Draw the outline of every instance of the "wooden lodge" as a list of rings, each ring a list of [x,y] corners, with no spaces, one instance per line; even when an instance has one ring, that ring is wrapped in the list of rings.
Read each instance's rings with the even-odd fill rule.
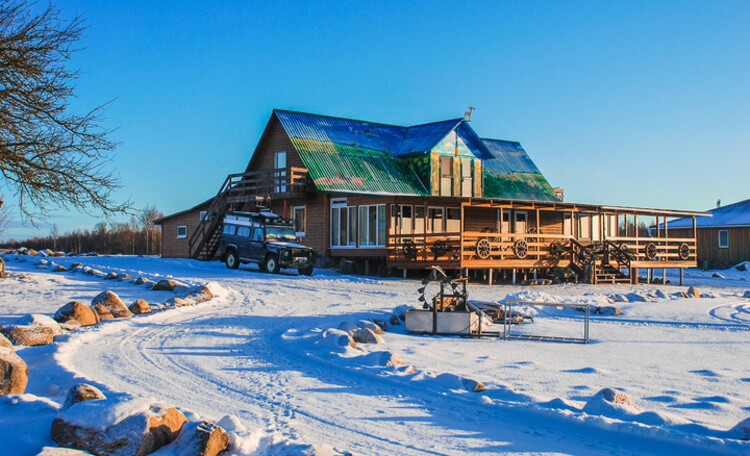
[[[244,173],[228,175],[216,196],[195,207],[160,219],[165,256],[215,260],[224,212],[231,210],[252,210],[262,205],[295,222],[301,242],[316,249],[322,260],[353,266],[368,274],[427,269],[432,265],[481,276],[491,281],[530,279],[569,269],[579,280],[591,283],[631,282],[645,268],[651,278],[657,269],[696,267],[696,217],[708,214],[699,212],[607,206],[563,202],[562,191],[552,188],[518,142],[480,138],[464,118],[410,127],[400,127],[275,109]],[[680,218],[693,219],[692,231],[670,232],[669,221]]]

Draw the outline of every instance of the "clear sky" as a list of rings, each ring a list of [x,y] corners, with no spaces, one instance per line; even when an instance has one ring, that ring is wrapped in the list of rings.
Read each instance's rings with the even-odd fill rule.
[[[114,138],[121,143],[113,163],[125,186],[119,195],[141,208],[152,204],[166,214],[184,209],[213,196],[227,174],[243,171],[274,107],[404,125],[461,117],[468,106],[477,107],[471,124],[480,136],[520,141],[550,183],[566,190],[566,201],[683,209],[710,209],[719,198],[726,204],[750,197],[750,1],[477,2],[409,2],[91,1],[59,0],[66,14],[82,13],[90,28],[72,65],[81,71],[76,104],[82,111],[108,101],[106,127],[117,128]],[[59,213],[47,220],[64,230],[92,226],[99,220],[75,213]],[[49,227],[24,228],[13,222],[3,237],[25,238],[36,232],[47,234]]]

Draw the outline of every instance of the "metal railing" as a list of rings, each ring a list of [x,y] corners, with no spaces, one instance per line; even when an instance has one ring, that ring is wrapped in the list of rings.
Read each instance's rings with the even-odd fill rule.
[[[504,320],[503,339],[518,339],[557,342],[578,343],[586,344],[589,342],[590,310],[590,304],[584,304],[552,303],[510,300],[502,303],[503,305]],[[511,334],[512,322],[511,323],[512,314],[512,305],[538,306],[542,306],[562,308],[573,308],[582,310],[584,313],[584,321],[583,338],[548,335]]]

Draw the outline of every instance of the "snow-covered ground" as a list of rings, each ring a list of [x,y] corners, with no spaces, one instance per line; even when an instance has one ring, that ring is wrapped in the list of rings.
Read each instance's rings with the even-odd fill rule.
[[[750,300],[742,297],[750,288],[750,272],[731,271],[713,279],[712,272],[686,271],[685,286],[625,285],[608,286],[566,285],[526,287],[470,285],[471,300],[500,301],[509,297],[537,301],[606,303],[606,295],[619,294],[632,298],[652,296],[649,301],[615,303],[624,313],[618,316],[592,316],[591,341],[588,345],[409,335],[398,325],[383,334],[385,343],[338,351],[321,343],[321,333],[342,323],[381,316],[402,304],[417,304],[417,280],[362,278],[319,269],[313,277],[263,274],[253,267],[234,271],[219,263],[122,256],[49,259],[65,266],[77,261],[99,269],[155,279],[174,277],[195,284],[210,282],[218,297],[206,303],[113,321],[71,333],[52,346],[18,348],[18,353],[31,367],[26,396],[0,399],[0,440],[19,455],[34,455],[42,445],[50,445],[49,424],[68,387],[84,378],[109,393],[124,392],[152,397],[208,419],[235,423],[239,442],[233,449],[234,454],[295,454],[351,451],[356,454],[749,454],[750,444],[728,430],[750,415]],[[0,323],[12,323],[28,313],[52,313],[71,299],[87,303],[104,288],[117,292],[127,304],[139,298],[163,303],[171,294],[72,272],[57,273],[35,267],[38,258],[5,256],[12,277],[0,281]],[[514,332],[577,334],[582,330],[582,313],[571,309],[539,308],[534,322],[514,327]],[[626,393],[636,406],[614,409],[591,399],[606,386]],[[414,369],[373,367],[371,351],[396,352]],[[487,386],[485,392],[469,392],[447,373],[476,380]],[[713,298],[672,298],[692,285]],[[655,297],[658,289],[668,297]]]

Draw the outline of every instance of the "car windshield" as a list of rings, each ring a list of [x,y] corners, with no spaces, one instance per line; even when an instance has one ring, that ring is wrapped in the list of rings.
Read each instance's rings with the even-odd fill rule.
[[[282,227],[266,226],[266,235],[268,240],[274,240],[295,241],[297,236],[293,227]]]

